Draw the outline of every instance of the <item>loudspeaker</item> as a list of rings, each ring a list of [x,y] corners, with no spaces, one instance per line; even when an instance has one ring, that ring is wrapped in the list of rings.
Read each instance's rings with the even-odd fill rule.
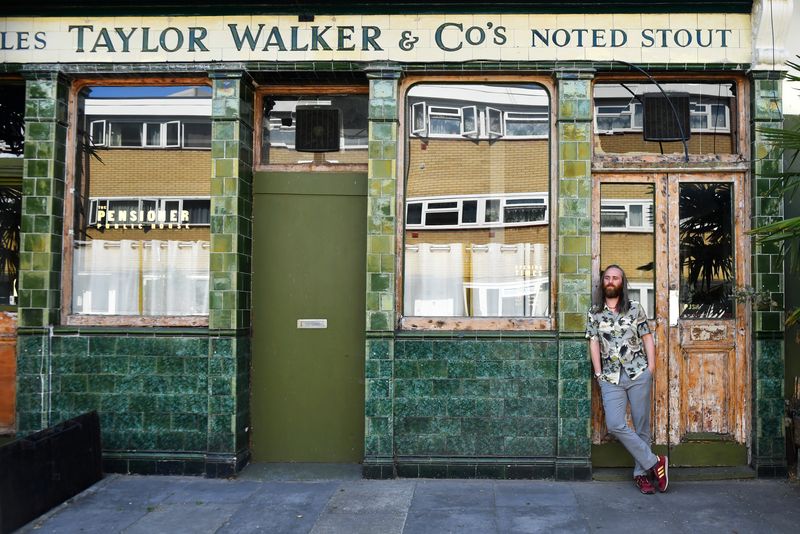
[[[337,108],[330,106],[298,106],[295,112],[296,126],[295,149],[300,152],[337,152],[340,148],[340,135],[341,111]]]
[[[643,112],[643,136],[645,141],[682,141],[687,140],[691,137],[690,124],[690,105],[688,93],[666,93],[669,100],[660,92],[642,94]]]

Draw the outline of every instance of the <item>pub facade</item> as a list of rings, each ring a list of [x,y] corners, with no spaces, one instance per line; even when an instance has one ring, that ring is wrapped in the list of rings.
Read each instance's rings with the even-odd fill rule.
[[[24,93],[24,148],[8,157],[22,163],[20,180],[2,179],[22,196],[17,268],[4,274],[11,300],[2,317],[17,330],[10,426],[21,436],[93,409],[100,414],[106,471],[231,476],[249,462],[361,462],[365,477],[472,477],[590,479],[593,468],[632,462],[606,431],[584,337],[586,312],[602,266],[619,263],[628,273],[631,294],[647,311],[659,350],[653,394],[653,441],[675,466],[751,466],[759,476],[786,476],[784,415],[783,266],[778,249],[750,238],[749,229],[783,218],[782,198],[769,189],[782,164],[759,128],[781,126],[781,83],[791,1],[733,1],[724,3],[664,3],[645,9],[636,3],[510,3],[491,11],[471,3],[442,2],[434,13],[416,3],[364,3],[361,11],[319,4],[297,9],[242,1],[228,8],[187,7],[179,14],[140,4],[87,8],[80,16],[59,8],[16,8],[0,21],[0,85]]]

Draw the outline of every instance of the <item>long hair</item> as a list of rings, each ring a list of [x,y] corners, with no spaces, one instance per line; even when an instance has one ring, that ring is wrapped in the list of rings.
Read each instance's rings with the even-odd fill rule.
[[[612,268],[618,269],[622,274],[622,287],[617,306],[616,313],[627,313],[630,308],[628,281],[627,277],[624,271],[618,264],[610,264],[600,273],[600,277],[592,295],[592,305],[593,311],[597,312],[603,309],[605,301],[605,296],[603,288],[603,278],[606,271]]]

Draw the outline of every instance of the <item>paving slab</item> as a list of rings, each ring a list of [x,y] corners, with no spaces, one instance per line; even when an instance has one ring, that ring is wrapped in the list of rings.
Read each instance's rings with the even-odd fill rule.
[[[667,533],[700,532],[795,533],[800,522],[800,483],[778,480],[671,481],[668,493],[642,496],[629,480],[614,482],[582,482],[407,479],[388,480],[349,479],[349,470],[343,470],[346,478],[303,480],[287,470],[289,480],[277,480],[260,475],[232,480],[218,480],[172,476],[110,476],[19,530],[23,534],[58,533],[136,534],[141,533],[210,533],[231,534],[264,532],[285,534],[381,534],[508,533],[612,531],[616,533],[655,531]],[[317,473],[327,478],[335,470],[323,469]],[[311,472],[304,467],[302,478]]]

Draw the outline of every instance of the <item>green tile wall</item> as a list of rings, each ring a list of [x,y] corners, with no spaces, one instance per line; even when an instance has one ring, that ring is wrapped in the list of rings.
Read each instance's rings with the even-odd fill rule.
[[[365,355],[365,469],[377,470],[377,476],[382,477],[391,469],[394,423],[392,405],[394,387],[392,372],[394,352],[393,335],[395,324],[395,302],[396,200],[398,137],[398,82],[401,72],[397,65],[387,63],[371,64],[366,69],[369,82],[369,127],[367,237],[367,281],[365,326],[367,337]]]
[[[559,346],[558,387],[557,395],[558,455],[557,478],[571,479],[578,470],[584,472],[590,470],[591,438],[591,393],[587,345],[583,337],[586,313],[590,305],[591,291],[591,201],[592,185],[591,166],[592,144],[592,71],[560,71],[555,74],[558,82],[558,192],[558,328],[562,335]]]
[[[561,332],[580,332],[584,330],[586,313],[590,303],[591,283],[591,177],[592,131],[591,80],[593,76],[590,72],[559,71],[555,74],[558,82],[558,168],[557,214],[558,218],[558,327]]]
[[[234,456],[247,448],[247,439],[241,419],[245,418],[248,392],[249,340],[226,337],[190,336],[83,335],[20,336],[18,415],[18,433],[26,434],[94,409],[100,414],[104,454],[118,458],[153,453],[154,458],[165,459],[194,453],[200,459],[217,456],[221,462],[234,463]],[[52,366],[48,395],[46,375],[41,374],[42,363],[49,361]]]
[[[33,327],[57,324],[60,305],[60,268],[61,258],[66,147],[68,83],[58,72],[40,72],[26,74],[25,142],[23,176],[23,200],[20,243],[18,319],[20,327]]]
[[[492,339],[453,340],[449,339],[401,339],[396,341],[394,355],[394,455],[399,456],[429,455],[447,457],[555,457],[557,452],[558,418],[557,394],[558,386],[558,347],[556,342],[517,338],[512,340]]]
[[[758,309],[754,306],[752,314],[753,340],[753,464],[760,476],[786,476],[786,461],[784,427],[784,346],[782,341],[784,314],[783,309]],[[782,100],[780,72],[753,72],[752,77],[752,97],[753,175],[751,191],[751,225],[755,227],[783,220],[783,204],[781,196],[769,191],[777,179],[770,176],[782,172],[783,166],[781,154],[765,141],[758,128],[782,128]],[[760,244],[753,242],[751,284],[758,292],[768,292],[773,302],[784,303],[784,267],[779,248],[773,244]]]
[[[211,228],[209,328],[216,329],[250,328],[252,237],[253,113],[254,96],[251,82],[240,72],[210,72],[212,80],[212,159],[211,188]]]

